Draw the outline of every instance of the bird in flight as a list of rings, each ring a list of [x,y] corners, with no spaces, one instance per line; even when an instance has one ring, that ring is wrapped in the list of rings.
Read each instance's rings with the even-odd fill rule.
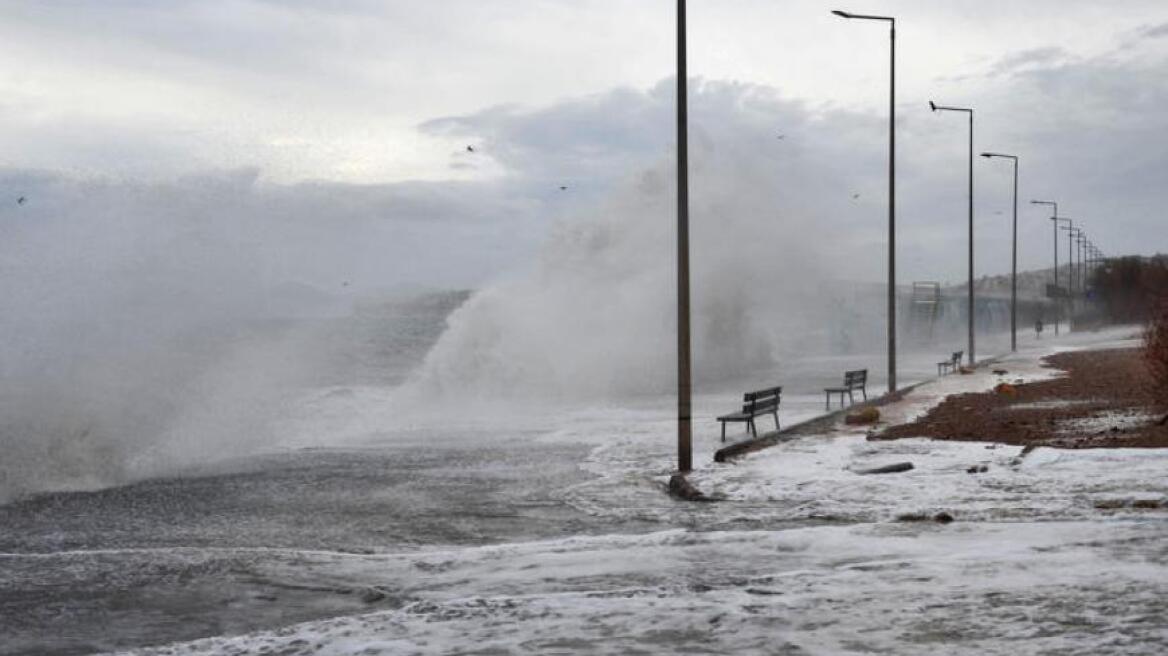
[[[466,147],[467,152],[475,152],[474,146],[468,145]]]
[[[562,191],[564,191],[568,189],[568,187],[564,185],[562,185],[558,188]]]
[[[852,199],[854,200],[859,198],[860,196],[860,194],[859,193],[855,193],[852,195]]]
[[[17,199],[17,201],[18,205],[22,205],[26,203],[27,201],[26,197],[22,196]]]
[[[780,140],[782,140],[784,139],[786,135],[784,134],[778,134],[776,138]]]

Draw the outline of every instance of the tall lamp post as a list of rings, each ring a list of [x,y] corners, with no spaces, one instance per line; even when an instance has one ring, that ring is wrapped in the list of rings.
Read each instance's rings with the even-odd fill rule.
[[[995,158],[1003,158],[1013,160],[1013,212],[1012,235],[1011,304],[1011,352],[1017,352],[1017,219],[1018,193],[1018,156],[1009,154],[986,152],[980,155],[988,159]]]
[[[1070,219],[1066,219],[1068,226],[1061,228],[1068,233],[1068,277],[1070,281],[1068,293],[1068,304],[1070,311],[1070,315],[1068,318],[1068,324],[1069,330],[1073,317],[1075,302],[1075,296],[1074,285],[1076,277],[1076,271],[1074,245],[1075,235],[1081,231],[1074,227],[1074,222]]]
[[[1090,286],[1091,278],[1091,239],[1084,239],[1083,246],[1083,292],[1085,293]]]
[[[1086,237],[1082,231],[1081,231],[1076,234],[1074,241],[1074,245],[1078,263],[1075,270],[1080,294],[1085,296],[1085,289],[1083,283],[1083,251],[1082,246]]]
[[[1052,222],[1054,264],[1054,285],[1057,295],[1058,284],[1058,203],[1054,201],[1040,200],[1031,200],[1030,203],[1037,205],[1048,205],[1053,207],[1053,216],[1050,218]],[[1059,334],[1059,313],[1058,309],[1062,307],[1056,294],[1055,301],[1056,306],[1055,327],[1055,336]]]
[[[1086,245],[1088,241],[1085,233],[1080,232],[1076,240],[1079,248],[1079,255],[1080,293],[1086,298]]]
[[[1066,231],[1068,236],[1068,274],[1070,281],[1070,288],[1069,293],[1073,299],[1078,276],[1077,270],[1075,240],[1076,236],[1082,232],[1081,229],[1074,227],[1074,221],[1070,219],[1066,219],[1068,226],[1061,228]]]
[[[887,351],[888,363],[888,390],[890,395],[895,393],[897,389],[896,362],[897,337],[896,332],[896,277],[895,254],[895,93],[896,66],[895,45],[895,17],[855,14],[838,10],[832,10],[833,15],[848,19],[871,20],[889,22],[890,33],[889,155],[888,178],[888,259],[887,321],[888,341]]]
[[[692,470],[692,434],[690,312],[688,210],[687,70],[686,63],[686,0],[678,0],[676,20],[677,33],[676,44],[677,184],[677,232],[678,388],[678,468],[683,473]]]
[[[1070,331],[1070,322],[1073,311],[1073,285],[1071,253],[1068,249],[1067,295],[1066,293],[1067,310],[1068,332]],[[1073,227],[1073,222],[1070,218],[1062,217],[1058,217],[1055,223],[1056,227],[1060,230],[1066,230]],[[1058,227],[1059,223],[1065,223],[1067,227]]]
[[[968,360],[970,365],[974,366],[976,362],[975,358],[974,313],[975,309],[974,300],[974,245],[973,202],[973,154],[974,112],[973,108],[966,108],[936,105],[933,101],[929,101],[930,109],[935,112],[942,111],[963,112],[969,115],[969,126],[968,223],[968,330]]]

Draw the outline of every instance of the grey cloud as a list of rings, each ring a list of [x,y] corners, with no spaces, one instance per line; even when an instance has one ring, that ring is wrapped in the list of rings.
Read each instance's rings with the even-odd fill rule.
[[[490,160],[502,167],[503,176],[489,181],[348,185],[317,183],[288,187],[259,185],[244,194],[255,211],[275,212],[332,225],[451,221],[475,226],[466,236],[496,244],[508,241],[498,226],[532,226],[504,256],[489,258],[474,250],[456,266],[465,276],[425,269],[448,280],[479,280],[539,242],[547,218],[585,212],[612,189],[666,160],[673,144],[673,83],[667,80],[649,89],[622,88],[539,107],[496,106],[471,114],[434,119],[418,127],[424,134],[463,139],[476,145],[476,153],[453,152],[449,166],[460,171]],[[1168,99],[1149,81],[1162,62],[1124,62],[1106,58],[1067,62],[1056,48],[1020,53],[1002,60],[1000,68],[1012,67],[1016,74],[994,77],[974,99],[979,109],[979,145],[1024,153],[1023,185],[1097,192],[1099,208],[1113,191],[1145,199],[1166,172],[1162,154],[1146,137],[1148,130],[1166,129],[1159,109]],[[712,165],[735,168],[743,185],[758,185],[770,190],[759,212],[815,214],[832,232],[843,268],[866,275],[847,249],[850,240],[881,239],[879,216],[884,191],[885,131],[882,117],[827,107],[812,109],[765,87],[732,82],[694,80],[691,86],[691,128],[695,194],[700,194],[703,172]],[[963,126],[929,114],[915,101],[901,109],[900,174],[902,223],[928,235],[927,226],[956,220],[938,214],[961,214],[963,188]],[[920,264],[921,274],[934,278],[955,267],[940,255],[926,255]],[[407,276],[406,269],[371,267],[371,277]],[[999,191],[988,184],[978,186],[990,206]],[[920,245],[927,254],[950,248],[925,239]],[[571,195],[559,193],[561,184],[571,187]],[[456,227],[453,244],[464,243]],[[917,237],[905,233],[906,245]]]
[[[1138,31],[1143,38],[1154,39],[1168,37],[1168,23],[1157,24],[1159,25],[1148,26]]]
[[[1047,66],[1065,60],[1069,54],[1063,48],[1053,46],[1041,48],[1031,49],[1010,54],[999,59],[992,65],[987,75],[992,77],[1016,73],[1028,67],[1041,66]]]

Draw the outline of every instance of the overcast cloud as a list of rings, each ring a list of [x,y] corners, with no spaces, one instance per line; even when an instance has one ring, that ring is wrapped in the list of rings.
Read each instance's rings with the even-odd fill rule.
[[[358,242],[367,250],[403,255],[348,259],[356,275],[384,287],[420,283],[473,285],[522,264],[556,220],[586,215],[612,188],[669,159],[672,147],[672,6],[671,2],[353,2],[331,3],[236,0],[155,3],[125,0],[108,2],[0,2],[0,161],[7,169],[4,194],[31,196],[41,208],[0,209],[11,221],[65,202],[55,191],[99,177],[107,188],[139,189],[157,184],[211,213],[220,205],[201,181],[250,172],[234,182],[280,234],[281,203],[295,208],[295,220],[349,232],[324,244]],[[1059,198],[1065,214],[1081,219],[1096,242],[1110,253],[1154,251],[1167,165],[1163,148],[1168,7],[1153,1],[1125,2],[1122,13],[1104,2],[855,2],[848,8],[898,15],[901,245],[905,277],[960,280],[964,268],[952,256],[963,248],[965,126],[958,116],[929,114],[927,99],[977,107],[977,147],[1021,154],[1023,196]],[[845,274],[879,280],[879,261],[860,263],[843,247],[854,241],[872,253],[882,236],[886,32],[873,25],[836,20],[817,2],[691,2],[691,72],[708,83],[694,90],[695,167],[702,166],[701,148],[763,153],[743,160],[774,168],[772,204],[758,213],[811,212],[835,222]],[[1005,163],[978,161],[978,271],[1005,272],[1009,181]],[[1022,205],[1022,264],[1035,268],[1048,263],[1049,232],[1041,211]],[[340,245],[287,273],[287,278],[323,286]],[[292,246],[296,227],[275,241],[296,252],[310,251],[318,240]],[[442,265],[422,255],[439,246],[451,256]],[[694,172],[695,193],[701,193],[701,168]]]

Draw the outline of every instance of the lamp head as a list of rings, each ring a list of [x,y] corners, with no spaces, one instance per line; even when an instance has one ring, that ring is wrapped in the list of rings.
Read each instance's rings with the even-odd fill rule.
[[[852,18],[852,14],[839,10],[832,10],[831,13],[840,17],[845,18]]]
[[[930,109],[935,112],[936,110],[937,112],[937,107],[934,102],[934,101],[930,100],[928,104],[929,104]]]

